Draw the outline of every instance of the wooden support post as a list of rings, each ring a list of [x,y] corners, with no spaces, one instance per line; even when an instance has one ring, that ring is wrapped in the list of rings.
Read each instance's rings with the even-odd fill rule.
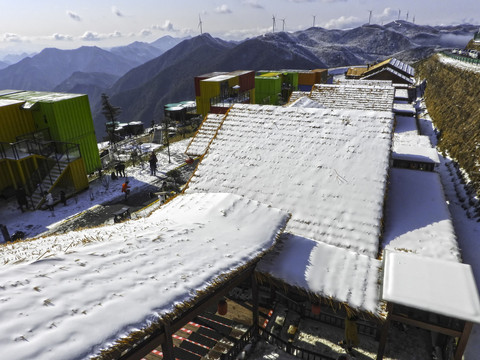
[[[252,271],[251,279],[252,291],[252,301],[253,309],[252,313],[254,329],[253,331],[253,335],[255,338],[259,338],[259,303],[258,284],[255,275],[255,271]]]
[[[163,359],[166,360],[175,360],[174,352],[173,350],[172,331],[169,323],[168,322],[164,322],[165,334],[165,341],[162,345]]]
[[[376,359],[378,360],[382,360],[384,355],[385,347],[387,339],[389,328],[391,314],[393,313],[393,303],[388,303],[387,308],[387,313],[388,311],[387,317],[384,324],[383,323],[382,330],[380,336],[379,345]]]
[[[7,166],[11,181],[15,188],[16,190],[17,186],[16,183],[16,179],[13,173],[11,165],[9,160],[6,161]]]
[[[22,184],[26,184],[26,180],[23,169],[21,162],[22,161],[17,161],[17,164],[18,172],[20,176],[20,180]],[[15,183],[15,188],[17,188],[16,184]]]
[[[454,357],[454,360],[461,360],[467,344],[473,325],[473,323],[471,322],[466,321],[464,327],[462,334],[458,342]]]

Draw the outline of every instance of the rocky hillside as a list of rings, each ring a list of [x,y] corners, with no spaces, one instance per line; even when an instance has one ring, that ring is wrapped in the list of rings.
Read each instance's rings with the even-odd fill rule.
[[[445,64],[439,61],[439,56],[435,55],[417,64],[416,68],[418,77],[427,80],[427,84],[425,96],[427,107],[435,125],[440,130],[438,146],[441,151],[448,154],[457,161],[461,168],[466,171],[476,192],[480,195],[480,109],[479,105],[480,93],[480,65],[477,72],[462,69]]]

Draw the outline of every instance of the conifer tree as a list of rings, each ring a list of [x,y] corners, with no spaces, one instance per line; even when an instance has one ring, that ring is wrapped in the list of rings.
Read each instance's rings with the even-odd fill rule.
[[[102,100],[102,113],[106,119],[106,131],[109,138],[110,144],[115,143],[115,133],[114,135],[115,127],[115,123],[118,117],[121,113],[121,108],[114,106],[110,103],[108,95],[103,92],[101,96]]]

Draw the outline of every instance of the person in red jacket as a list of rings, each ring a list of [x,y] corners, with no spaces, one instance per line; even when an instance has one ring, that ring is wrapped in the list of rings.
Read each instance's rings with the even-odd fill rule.
[[[128,194],[129,196],[130,190],[129,181],[127,180],[122,184],[122,188],[121,190],[123,194],[124,192],[125,196],[125,200],[127,200]]]

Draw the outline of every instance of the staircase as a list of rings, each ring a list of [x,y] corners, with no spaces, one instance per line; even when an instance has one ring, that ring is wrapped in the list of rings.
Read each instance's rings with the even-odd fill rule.
[[[36,188],[34,192],[31,197],[33,203],[34,209],[39,209],[44,202],[44,196],[43,194],[45,191],[50,192],[54,187],[58,181],[65,172],[68,167],[69,163],[67,160],[58,159],[56,164],[44,178],[42,182]]]

